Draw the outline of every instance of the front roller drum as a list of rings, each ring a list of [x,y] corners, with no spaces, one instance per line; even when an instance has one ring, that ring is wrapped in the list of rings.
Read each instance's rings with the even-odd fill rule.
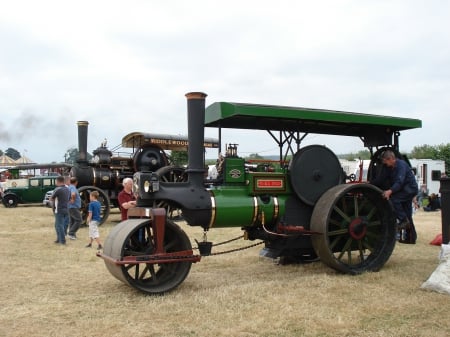
[[[335,186],[323,194],[315,206],[311,219],[311,230],[322,234],[312,236],[312,243],[315,250],[320,259],[327,265],[341,272],[351,274],[359,274],[366,271],[377,271],[382,268],[392,254],[396,240],[396,228],[394,211],[389,201],[385,200],[380,189],[370,184],[344,184]]]
[[[143,292],[150,294],[159,294],[167,292],[175,288],[184,281],[190,270],[192,261],[166,262],[162,259],[157,263],[149,262],[147,257],[153,255],[157,246],[156,237],[152,227],[152,220],[146,219],[131,219],[120,223],[111,231],[104,244],[103,255],[110,257],[104,260],[107,268],[111,274],[121,281]],[[163,249],[166,254],[165,256],[178,252],[188,251],[192,249],[190,241],[184,231],[177,225],[169,220],[166,220],[164,232]],[[140,256],[142,259],[142,263],[118,264],[113,261],[126,261],[128,257],[139,261]]]

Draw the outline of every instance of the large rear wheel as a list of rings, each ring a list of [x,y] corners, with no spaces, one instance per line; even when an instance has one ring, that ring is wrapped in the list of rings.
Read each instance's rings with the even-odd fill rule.
[[[109,259],[104,261],[111,274],[121,281],[143,292],[150,294],[159,294],[167,292],[173,289],[183,282],[190,270],[192,262],[174,262],[157,264],[153,263],[145,263],[118,265]],[[155,238],[153,233],[151,220],[134,219],[130,219],[116,225],[107,238],[104,245],[103,253],[113,259],[120,260],[127,256],[140,256],[153,254],[155,250]],[[184,231],[177,225],[170,220],[166,220],[164,240],[164,252],[168,253],[188,250],[192,249],[190,241]]]
[[[352,274],[357,274],[367,271],[378,271],[387,261],[391,255],[394,248],[396,239],[395,216],[391,204],[381,196],[382,191],[373,185],[365,184],[349,184],[335,186],[323,194],[315,206],[311,219],[311,229],[322,234],[314,235],[312,239],[313,246],[320,259],[329,266],[341,272]]]

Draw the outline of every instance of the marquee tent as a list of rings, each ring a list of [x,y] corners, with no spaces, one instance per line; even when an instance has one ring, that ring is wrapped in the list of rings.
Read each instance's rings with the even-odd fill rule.
[[[0,166],[10,166],[16,164],[16,161],[8,156],[7,155],[4,155],[0,156]]]

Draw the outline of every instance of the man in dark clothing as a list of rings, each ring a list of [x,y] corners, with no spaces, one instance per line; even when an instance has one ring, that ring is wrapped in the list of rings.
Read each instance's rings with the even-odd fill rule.
[[[70,197],[70,193],[69,189],[65,184],[65,180],[63,176],[56,177],[56,184],[57,188],[53,192],[52,198],[54,206],[55,227],[57,238],[55,242],[64,245],[66,244],[65,234],[65,225],[68,221],[69,214],[68,209],[68,205]]]
[[[398,222],[398,229],[405,229],[410,230],[412,236],[410,239],[411,243],[415,243],[416,235],[412,218],[412,204],[413,198],[418,194],[418,186],[413,172],[408,164],[403,160],[396,157],[393,151],[387,150],[382,153],[381,158],[384,166],[380,173],[371,183],[381,188],[385,185],[389,187],[383,191],[383,197],[391,201],[395,211]]]
[[[82,222],[82,216],[80,211],[81,205],[81,200],[80,195],[77,189],[78,182],[76,177],[71,177],[70,180],[69,190],[70,192],[70,198],[68,206],[69,218],[70,222],[69,223],[69,228],[68,237],[72,240],[76,240],[76,234]]]

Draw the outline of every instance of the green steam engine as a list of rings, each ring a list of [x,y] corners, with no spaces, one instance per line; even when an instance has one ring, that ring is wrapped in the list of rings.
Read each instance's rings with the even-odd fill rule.
[[[211,242],[206,241],[206,232],[212,228],[227,227],[241,227],[247,240],[263,240],[265,246],[261,252],[262,256],[307,261],[320,260],[335,270],[349,274],[357,274],[367,271],[378,271],[390,258],[396,242],[395,216],[390,202],[382,198],[380,189],[344,172],[336,155],[327,147],[320,145],[300,146],[303,139],[310,133],[359,137],[372,155],[368,177],[373,177],[380,168],[380,153],[388,147],[399,154],[399,131],[421,127],[420,120],[335,111],[279,106],[218,102],[205,109],[206,94],[195,92],[187,94],[188,132],[188,166],[184,172],[177,171],[184,179],[163,180],[156,171],[140,171],[135,173],[133,190],[138,199],[138,207],[129,213],[129,219],[114,227],[105,241],[103,253],[98,253],[113,276],[139,290],[151,294],[164,293],[177,287],[187,276],[193,263],[200,261],[201,257],[210,254]],[[266,130],[279,147],[280,160],[274,163],[249,166],[238,156],[236,144],[229,145],[218,166],[218,178],[205,181],[204,148],[204,127],[218,127],[220,149],[222,128]],[[199,255],[194,254],[190,240],[184,231],[173,221],[167,218],[165,208],[154,208],[155,204],[181,209],[184,220],[191,226],[200,226],[205,230],[204,242],[198,242]]]

